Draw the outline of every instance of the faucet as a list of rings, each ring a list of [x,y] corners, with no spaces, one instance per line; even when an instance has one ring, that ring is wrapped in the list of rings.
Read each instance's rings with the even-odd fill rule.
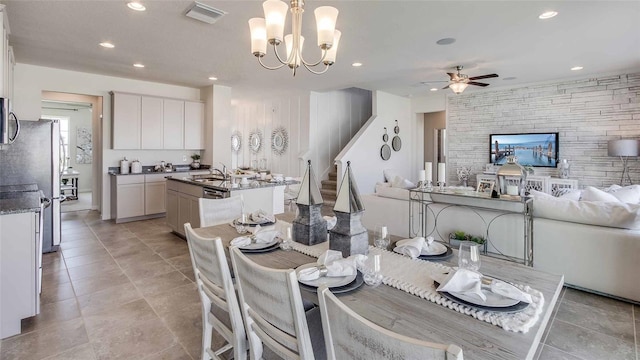
[[[213,168],[213,166],[210,170],[212,176],[216,170],[218,172],[223,176],[223,180],[227,181],[227,169],[225,164],[221,162],[218,163],[221,164],[223,168],[222,170],[221,170],[217,168]]]

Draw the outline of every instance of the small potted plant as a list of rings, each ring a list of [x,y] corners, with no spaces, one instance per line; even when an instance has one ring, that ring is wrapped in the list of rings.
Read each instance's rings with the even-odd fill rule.
[[[450,246],[455,247],[459,247],[461,241],[471,241],[477,243],[481,245],[485,245],[486,241],[485,237],[480,236],[476,236],[469,234],[467,234],[463,231],[455,231],[449,235],[449,242]]]
[[[199,169],[200,167],[200,160],[201,156],[198,154],[194,154],[192,155],[191,156],[192,160],[193,160],[191,164],[190,163],[191,168],[195,169]]]

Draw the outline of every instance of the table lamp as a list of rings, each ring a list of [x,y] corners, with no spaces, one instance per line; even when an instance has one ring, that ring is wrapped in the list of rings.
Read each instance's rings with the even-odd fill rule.
[[[632,156],[636,156],[640,155],[640,140],[628,139],[622,139],[618,140],[610,140],[608,143],[608,156],[619,156],[622,161],[623,165],[623,170],[620,183],[621,187],[623,185],[625,174],[630,185],[632,184],[629,172],[628,163],[628,157]]]

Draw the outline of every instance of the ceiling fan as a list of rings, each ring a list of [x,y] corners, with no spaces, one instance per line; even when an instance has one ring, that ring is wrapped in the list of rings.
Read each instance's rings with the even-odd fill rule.
[[[450,76],[449,84],[442,89],[451,88],[456,94],[460,94],[465,90],[468,85],[472,85],[484,87],[488,86],[491,84],[474,81],[477,80],[498,77],[498,74],[488,74],[479,76],[469,77],[468,75],[460,73],[464,66],[460,65],[455,68],[457,72],[455,73],[446,73]],[[423,84],[428,84],[433,82],[420,82]]]

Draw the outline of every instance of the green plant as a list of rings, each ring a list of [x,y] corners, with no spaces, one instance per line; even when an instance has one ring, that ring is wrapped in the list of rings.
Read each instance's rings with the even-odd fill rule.
[[[467,236],[464,231],[455,231],[453,234],[455,239],[460,240],[466,240]]]
[[[200,159],[202,157],[198,154],[194,154],[192,155],[191,156],[192,160],[196,161]]]
[[[477,243],[481,245],[485,243],[486,241],[485,237],[480,236],[476,236],[469,234],[467,234],[463,231],[454,231],[452,234],[452,238],[456,240],[465,241],[471,241]]]
[[[485,238],[481,236],[469,236],[467,240],[467,241],[471,241],[477,243],[481,245],[485,243]]]

